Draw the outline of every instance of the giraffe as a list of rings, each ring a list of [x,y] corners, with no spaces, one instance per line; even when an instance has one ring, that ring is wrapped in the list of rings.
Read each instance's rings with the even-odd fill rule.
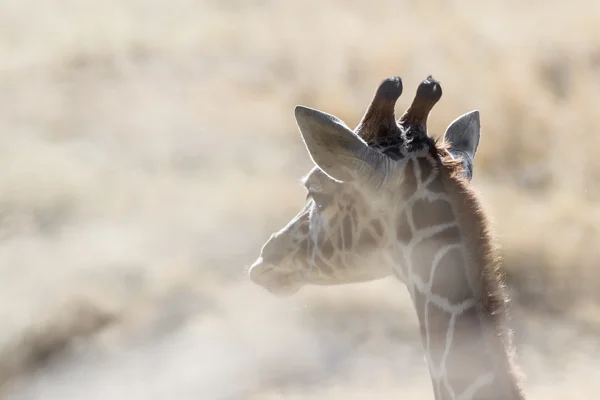
[[[413,102],[397,121],[394,111],[395,105],[403,90],[402,78],[395,76],[383,80],[354,132],[334,115],[303,106],[295,107],[295,116],[303,141],[315,167],[302,179],[307,191],[307,203],[297,216],[265,243],[258,258],[248,271],[251,280],[277,296],[290,296],[306,284],[333,285],[369,281],[393,275],[406,285],[419,321],[420,334],[436,400],[524,399],[514,353],[511,331],[506,327],[507,299],[486,213],[470,183],[480,135],[480,119],[478,109],[464,114],[450,123],[441,140],[434,140],[427,132],[427,117],[442,95],[441,84],[430,75],[419,84]]]

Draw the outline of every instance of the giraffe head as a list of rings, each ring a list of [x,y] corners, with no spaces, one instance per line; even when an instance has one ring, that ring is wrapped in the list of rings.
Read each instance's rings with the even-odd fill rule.
[[[427,134],[426,123],[430,111],[442,95],[441,85],[430,76],[419,85],[415,98],[406,112],[397,121],[394,112],[395,103],[402,93],[402,80],[398,77],[391,77],[381,83],[357,128],[353,131],[334,115],[302,106],[296,106],[295,117],[306,148],[315,166],[303,179],[307,194],[307,204],[283,229],[273,234],[263,247],[259,259],[250,267],[249,276],[255,283],[280,296],[291,295],[306,284],[332,285],[379,279],[395,273],[402,279],[396,267],[400,262],[394,251],[398,227],[394,217],[403,206],[403,201],[410,195],[403,184],[405,167],[412,156],[431,154],[434,160],[451,160],[462,163],[462,172],[468,180],[472,177],[473,161],[479,140],[479,112],[475,111],[462,115],[449,125],[444,136],[444,148]]]

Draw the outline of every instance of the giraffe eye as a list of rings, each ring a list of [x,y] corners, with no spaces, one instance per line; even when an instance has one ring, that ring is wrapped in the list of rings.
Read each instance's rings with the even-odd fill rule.
[[[307,199],[313,199],[313,202],[314,200],[316,206],[320,209],[322,209],[326,207],[330,204],[333,197],[333,196],[320,192],[315,192],[309,191],[307,195]]]
[[[306,188],[307,192],[306,199],[308,200],[312,198],[314,199],[314,197],[319,195],[321,191],[321,189],[319,186],[313,185],[307,185]]]

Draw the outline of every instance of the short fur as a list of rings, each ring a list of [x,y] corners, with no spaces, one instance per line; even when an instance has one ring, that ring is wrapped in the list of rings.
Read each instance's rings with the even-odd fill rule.
[[[320,168],[328,169],[335,174],[337,167],[346,167],[350,180],[359,173],[354,158],[364,161],[378,176],[398,178],[399,201],[406,200],[418,190],[417,177],[411,169],[418,159],[427,160],[438,174],[435,179],[437,192],[443,191],[446,204],[444,210],[450,210],[457,225],[453,225],[452,237],[461,241],[461,260],[467,268],[466,276],[460,275],[459,288],[469,286],[469,311],[460,309],[452,313],[456,321],[462,316],[478,325],[475,334],[484,336],[474,347],[465,334],[456,349],[466,346],[465,357],[472,357],[466,366],[472,366],[478,374],[482,365],[495,380],[475,389],[479,398],[524,399],[519,376],[513,361],[515,355],[511,332],[506,325],[508,301],[503,282],[499,259],[493,243],[490,224],[482,205],[470,184],[472,165],[479,137],[478,113],[458,117],[459,125],[454,125],[455,131],[447,130],[442,139],[435,140],[427,134],[426,123],[428,112],[442,94],[438,82],[429,77],[420,85],[413,105],[396,124],[394,120],[392,100],[401,94],[401,83],[398,78],[391,78],[382,83],[372,104],[354,134],[361,138],[361,151],[348,150],[350,138],[344,124],[344,138],[325,129],[322,133],[329,136],[312,143],[314,126],[305,126],[310,138],[306,142],[309,153],[322,156]],[[331,219],[327,233],[320,224],[313,224],[313,217],[328,209],[326,196],[337,195],[334,188],[319,187],[317,178],[319,169],[315,167],[307,179],[308,196],[312,199],[304,210],[282,230],[264,245],[260,257],[249,272],[253,280],[275,293],[290,295],[305,283],[335,284],[376,279],[390,273],[384,269],[356,274],[361,258],[332,259],[331,241],[335,239],[338,247],[346,256],[360,254],[359,244],[365,245],[371,251],[376,248],[376,239],[362,240],[361,230],[353,231],[359,212],[357,208],[365,202],[362,196],[342,193],[347,198],[329,211],[338,212]],[[307,121],[300,120],[299,126],[306,122],[327,129],[327,124],[318,122],[334,122],[338,129],[342,123],[323,113],[303,107],[297,116],[307,112],[314,113]],[[401,240],[411,236],[409,222],[401,220],[400,230],[397,225],[392,233]],[[466,136],[461,138],[460,123],[462,117],[475,119],[478,126],[466,132]],[[310,268],[308,275],[297,275],[296,255],[301,257]],[[335,261],[351,266],[338,275],[332,274]],[[346,152],[347,156],[332,161],[331,151]],[[363,189],[370,178],[363,175],[355,177]],[[384,210],[371,218],[378,219],[390,217]],[[436,393],[436,398],[445,399],[452,393]],[[435,320],[419,315],[420,323]],[[339,182],[328,178],[323,181],[336,186]],[[466,145],[460,140],[452,145],[452,138],[467,139]],[[361,226],[363,233],[369,230],[368,221]],[[443,330],[439,330],[441,342],[447,340]],[[281,263],[283,255],[295,262]],[[431,217],[428,211],[421,211],[420,216]],[[317,250],[309,260],[310,249]],[[478,360],[480,352],[486,353],[483,359]],[[368,158],[361,152],[368,148]],[[327,138],[332,143],[320,143]],[[423,309],[415,304],[418,313]],[[407,168],[400,179],[402,168]],[[465,375],[471,380],[471,371]],[[473,119],[468,119],[470,128]],[[421,261],[420,266],[428,265]]]
[[[503,282],[504,278],[496,248],[493,243],[490,222],[480,200],[463,174],[461,160],[451,158],[447,152],[449,143],[437,141],[435,148],[436,155],[441,162],[442,172],[445,176],[445,187],[448,194],[454,201],[460,224],[461,231],[467,232],[467,249],[480,249],[474,254],[470,254],[471,260],[474,264],[482,266],[477,276],[472,276],[479,284],[480,291],[477,295],[477,307],[484,330],[488,348],[495,349],[493,353],[493,360],[497,371],[508,371],[507,376],[497,376],[503,380],[501,387],[509,388],[510,392],[505,394],[511,398],[525,398],[520,384],[522,377],[515,363],[515,351],[512,341],[512,331],[507,327],[508,311],[508,299]]]

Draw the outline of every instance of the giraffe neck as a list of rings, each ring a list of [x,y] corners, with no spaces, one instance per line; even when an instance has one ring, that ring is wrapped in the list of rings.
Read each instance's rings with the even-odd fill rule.
[[[502,289],[491,253],[490,241],[486,222],[477,201],[461,180],[452,176],[444,165],[436,169],[433,156],[410,159],[407,165],[403,192],[412,194],[406,201],[407,206],[401,214],[397,232],[399,246],[404,262],[404,275],[419,321],[423,346],[437,400],[458,399],[470,400],[481,399],[523,399],[512,369],[510,336],[503,326],[505,314]]]

